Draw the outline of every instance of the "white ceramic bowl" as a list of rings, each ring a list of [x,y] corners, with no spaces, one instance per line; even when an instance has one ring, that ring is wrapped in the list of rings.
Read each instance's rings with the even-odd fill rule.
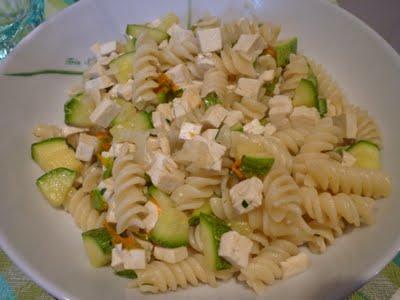
[[[282,24],[283,35],[297,35],[300,39],[300,49],[324,65],[339,82],[352,102],[368,109],[378,120],[384,134],[384,168],[392,175],[393,191],[391,199],[379,200],[376,225],[358,229],[337,239],[324,255],[312,256],[312,267],[301,275],[268,287],[264,296],[270,299],[317,299],[342,298],[381,270],[400,249],[400,207],[398,182],[400,178],[399,157],[400,99],[399,95],[400,79],[400,58],[384,40],[359,20],[339,8],[324,1],[312,0],[303,1],[293,0],[244,1],[238,0],[193,0],[191,9],[192,19],[195,20],[207,13],[231,18],[255,15],[260,19]],[[97,270],[90,267],[82,246],[80,234],[70,217],[65,212],[53,210],[41,196],[35,186],[35,179],[42,173],[30,158],[31,129],[38,122],[60,123],[63,117],[63,104],[67,98],[66,91],[71,84],[78,81],[78,77],[55,75],[43,75],[23,78],[0,77],[1,105],[0,131],[3,141],[0,145],[2,179],[0,185],[3,194],[0,212],[0,245],[17,265],[50,293],[61,299],[121,299],[139,294],[134,290],[126,291],[126,280],[115,277],[107,268]],[[147,1],[121,0],[82,0],[43,24],[31,33],[0,66],[0,73],[65,68],[65,59],[72,57],[83,61],[90,56],[89,48],[95,41],[105,41],[122,37],[126,23],[148,21],[172,11],[186,21],[190,7],[187,0],[151,0]],[[256,297],[250,290],[232,281],[215,289],[204,286],[159,296],[145,296],[150,298],[185,299],[192,296],[201,299],[244,299]],[[68,67],[76,69],[84,66]]]

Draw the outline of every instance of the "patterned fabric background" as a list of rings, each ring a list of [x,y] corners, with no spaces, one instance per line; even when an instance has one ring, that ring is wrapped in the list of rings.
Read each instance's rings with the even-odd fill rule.
[[[14,265],[8,258],[3,251],[0,250],[0,300],[14,300],[18,299],[23,300],[52,300],[55,299],[31,280]],[[367,284],[359,290],[348,297],[348,300],[400,300],[400,253],[391,263]],[[47,17],[75,2],[75,0],[46,0],[46,15]],[[332,2],[337,2],[334,0],[329,0]]]

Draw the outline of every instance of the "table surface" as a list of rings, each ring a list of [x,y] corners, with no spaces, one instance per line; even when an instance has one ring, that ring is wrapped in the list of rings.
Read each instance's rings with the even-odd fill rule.
[[[339,5],[352,13],[364,21],[381,35],[400,54],[400,0],[338,0]],[[0,300],[26,299],[33,300],[50,300],[54,299],[32,281],[15,266],[7,257],[0,249]],[[372,280],[347,298],[351,300],[400,300],[400,254],[391,262],[376,276]],[[46,0],[46,15],[49,16],[66,7],[76,1],[72,0]],[[329,0],[335,2],[335,0]]]

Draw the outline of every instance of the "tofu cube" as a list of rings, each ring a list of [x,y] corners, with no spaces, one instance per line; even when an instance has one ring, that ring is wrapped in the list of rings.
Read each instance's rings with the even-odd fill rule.
[[[191,83],[191,78],[190,73],[187,67],[183,64],[179,64],[174,67],[168,70],[165,74],[172,80],[175,85],[181,88]]]
[[[160,152],[156,152],[153,159],[152,164],[149,171],[147,172],[151,179],[154,185],[160,189],[165,192],[170,193],[180,186],[184,184],[184,173],[179,170],[177,165],[172,158]]]
[[[145,205],[145,208],[147,208],[148,214],[143,220],[144,225],[145,223],[145,228],[146,232],[150,232],[154,227],[157,222],[159,215],[160,208],[153,202],[152,201],[148,201]]]
[[[216,137],[219,131],[219,129],[208,129],[202,133],[202,136],[207,139],[210,140],[215,140]]]
[[[179,138],[185,140],[189,140],[200,134],[202,127],[202,125],[190,123],[188,122],[184,122],[181,127],[179,135]]]
[[[77,159],[88,162],[91,161],[92,157],[98,146],[98,141],[96,137],[88,135],[84,133],[81,133],[79,137],[78,145],[76,149],[76,153],[75,154]]]
[[[108,76],[104,75],[101,76],[94,79],[89,80],[85,82],[85,90],[89,90],[94,89],[96,90],[103,89],[110,87],[113,85],[114,85],[114,81]]]
[[[260,34],[241,34],[238,41],[237,42],[233,48],[233,50],[241,52],[247,57],[251,59],[258,55],[262,53],[263,49],[266,47],[266,43]]]
[[[238,85],[235,91],[235,93],[241,96],[246,97],[257,97],[262,84],[262,82],[256,79],[244,78],[240,78],[238,81]]]
[[[202,101],[199,93],[199,89],[193,87],[191,88],[186,88],[183,93],[182,98],[188,105],[191,110],[193,110],[201,105]]]
[[[263,81],[264,82],[269,82],[274,80],[275,72],[275,70],[271,69],[273,70],[269,70],[265,71],[260,75],[259,80]]]
[[[159,260],[169,263],[174,264],[182,261],[188,257],[188,252],[187,247],[183,246],[184,247],[172,248],[165,248],[157,246],[155,246],[154,249],[154,257]]]
[[[218,252],[218,255],[222,257],[234,265],[240,268],[244,268],[247,267],[249,261],[249,257],[253,244],[253,242],[248,238],[242,235],[235,231],[230,231],[225,233],[221,236],[220,245]]]
[[[126,250],[124,249],[122,255],[123,253],[123,258],[124,268],[127,269],[132,269],[136,270],[145,269],[146,267],[147,262],[146,255],[146,251],[143,249],[136,249]]]
[[[208,29],[201,29],[197,30],[197,34],[199,41],[201,50],[203,53],[210,52],[218,51],[222,49],[222,37],[220,28],[212,28]]]
[[[318,123],[320,119],[320,115],[316,108],[312,107],[313,108],[302,106],[298,106],[300,107],[295,107],[289,118],[291,123],[293,127],[299,127],[310,126],[314,127]]]
[[[111,258],[112,256],[111,262],[111,266],[114,270],[119,271],[124,269],[123,257],[122,252],[122,244],[118,244],[112,249]]]
[[[116,51],[118,46],[117,41],[110,41],[100,45],[100,54],[104,56]]]
[[[105,99],[98,105],[89,117],[92,122],[100,126],[105,128],[108,127],[112,120],[118,115],[121,110],[121,107],[116,103],[108,99]]]
[[[229,126],[232,126],[240,122],[244,119],[244,116],[242,112],[241,111],[233,110],[231,112],[230,110],[227,116],[224,120],[223,123]]]
[[[349,167],[353,166],[356,162],[357,160],[353,155],[346,151],[343,151],[342,158],[342,165],[348,167]]]
[[[183,116],[190,112],[190,108],[188,102],[181,98],[175,98],[172,103],[173,109],[173,111],[175,118],[178,118]]]
[[[345,138],[351,139],[355,139],[357,136],[357,129],[358,131],[357,124],[357,117],[355,113],[350,111],[345,113],[338,116],[333,117],[333,122],[335,126],[337,126],[342,129]]]
[[[167,32],[171,37],[174,41],[181,42],[183,42],[189,39],[194,39],[193,31],[185,29],[181,27],[177,24],[173,24],[167,31]]]
[[[215,128],[218,128],[228,114],[228,112],[222,105],[218,104],[212,106],[206,111],[204,116],[203,117],[203,123],[206,125],[211,126]]]
[[[229,192],[231,197],[233,206],[236,211],[240,214],[246,213],[261,205],[262,203],[262,196],[263,184],[261,180],[256,177],[252,177],[252,178],[244,180],[238,183],[231,188]]]
[[[282,268],[283,274],[283,278],[281,279],[285,279],[301,273],[303,272],[309,267],[310,263],[309,257],[304,253],[300,252],[298,255],[290,257],[286,260],[280,263]]]
[[[264,131],[264,136],[271,136],[276,132],[277,128],[273,125],[269,123],[266,126],[265,124]]]
[[[244,132],[248,134],[253,134],[257,135],[263,134],[265,129],[263,125],[261,125],[258,119],[253,119],[252,121],[246,124],[243,128]]]

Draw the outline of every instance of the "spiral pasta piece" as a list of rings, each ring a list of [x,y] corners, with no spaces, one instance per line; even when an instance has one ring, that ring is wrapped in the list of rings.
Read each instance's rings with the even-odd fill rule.
[[[249,120],[256,119],[260,119],[264,118],[267,110],[268,110],[268,106],[265,104],[252,97],[244,97],[240,100],[242,101],[233,102],[232,107],[234,110],[238,110],[242,112],[245,117]]]
[[[174,66],[183,63],[187,61],[193,61],[195,56],[199,53],[199,49],[197,40],[192,33],[187,35],[183,38],[172,35],[172,36],[167,46],[159,52],[160,59],[161,63],[170,66]]]
[[[334,194],[342,193],[359,195],[367,197],[371,197],[375,199],[389,196],[391,189],[390,179],[382,171],[363,169],[352,167],[346,167],[335,161],[317,159],[315,160],[309,160],[305,161],[307,174],[312,178],[318,188],[324,191],[329,191]]]
[[[271,284],[276,280],[282,278],[283,272],[280,263],[292,256],[298,255],[299,251],[296,245],[286,240],[275,240],[268,246],[263,249],[259,255],[250,260],[249,264],[246,268],[242,268],[238,277],[238,280],[246,282],[248,286],[252,288],[257,294],[261,294],[264,290],[266,286]]]
[[[283,73],[283,77],[284,81],[280,84],[280,92],[289,96],[293,96],[295,90],[298,86],[301,80],[307,77],[309,73],[309,67],[306,59],[303,55],[297,54],[291,54],[289,63],[286,67]]]
[[[215,287],[217,286],[217,278],[227,279],[227,278],[231,277],[232,271],[218,273],[208,269],[205,262],[204,256],[199,254],[195,254],[178,263],[174,264],[165,263],[160,261],[154,261],[148,265],[145,270],[137,270],[137,279],[133,280],[132,285],[134,287],[138,287],[140,291],[144,292],[157,293],[177,290],[179,287],[185,289],[191,286],[197,286],[201,283],[205,283]]]
[[[199,252],[202,252],[203,250],[203,243],[201,239],[201,229],[200,225],[198,225],[194,227],[190,227],[189,232],[189,245],[195,250]]]
[[[339,222],[339,226],[333,227],[327,224],[321,224],[315,221],[313,221],[308,224],[313,230],[314,234],[307,243],[307,245],[312,252],[317,253],[322,253],[326,252],[326,248],[334,242],[335,238],[343,234],[343,229],[346,225],[342,222]]]
[[[300,150],[300,149],[304,143],[305,139],[305,137],[309,134],[309,130],[308,129],[303,127],[298,127],[300,128],[288,128],[276,131],[273,135],[273,136],[278,138],[283,145],[285,145],[285,146],[292,155],[296,155]]]
[[[133,81],[132,85],[133,89],[133,94],[132,99],[136,106],[140,108],[149,102],[151,103],[156,100],[157,96],[153,90],[158,87],[158,83],[155,81],[159,75],[157,67],[160,65],[158,58],[159,54],[157,44],[150,36],[142,34],[137,40],[136,45],[136,51],[134,55],[133,74]]]
[[[85,192],[89,192],[96,188],[100,181],[102,177],[102,172],[103,174],[102,168],[96,163],[89,165],[89,167],[82,173],[83,180],[81,189]]]
[[[143,192],[143,187],[146,182],[144,178],[144,171],[140,165],[134,163],[133,156],[128,154],[129,155],[120,156],[115,160],[112,171],[115,184],[114,192],[115,206],[115,214],[117,222],[116,227],[117,233],[121,233],[125,230],[131,228],[145,228],[143,220],[147,213],[147,209],[143,206],[147,200]]]
[[[359,226],[363,223],[368,224],[373,224],[373,211],[374,199],[351,194],[349,195],[341,193],[334,195],[325,192],[319,194],[315,188],[307,187],[301,187],[300,192],[302,197],[301,204],[307,214],[310,218],[314,219],[319,223],[323,224],[327,223],[331,226],[335,227],[339,226],[340,219],[343,218],[346,222],[355,226]]]
[[[220,99],[224,99],[226,92],[226,86],[228,85],[227,76],[223,71],[214,68],[212,69],[211,69],[205,73],[204,78],[203,84],[201,88],[201,96],[202,98],[206,97],[209,93],[215,92]]]
[[[209,199],[213,194],[214,190],[215,190],[220,186],[221,179],[217,177],[190,176],[185,179],[185,184],[179,187],[171,194],[171,198],[176,204],[178,209],[183,210],[189,210],[198,208],[203,205],[205,201]]]
[[[237,51],[233,50],[230,46],[226,45],[221,52],[221,58],[216,58],[222,61],[216,63],[217,66],[224,67],[223,71],[229,74],[234,75],[243,75],[249,77],[254,78],[258,75],[253,65],[253,61],[250,60]]]
[[[313,72],[317,79],[318,85],[318,91],[319,97],[327,99],[329,105],[328,108],[328,115],[332,116],[339,115],[344,113],[347,102],[346,98],[343,92],[336,82],[332,78],[324,68],[321,64],[318,64],[311,59],[308,58],[307,60]]]
[[[230,196],[228,186],[227,188],[227,183],[229,176],[224,176],[221,182],[221,191],[222,197],[220,198],[214,197],[210,198],[209,204],[214,215],[223,220],[232,220],[240,218],[240,216],[233,207]]]
[[[35,126],[33,130],[33,134],[39,141],[55,137],[59,137],[63,135],[62,134],[61,129],[56,126],[52,125],[42,124],[38,124],[40,125]]]
[[[348,105],[345,111],[350,111],[356,113],[357,123],[357,133],[356,140],[367,140],[373,142],[381,148],[382,146],[382,140],[381,133],[378,126],[376,122],[368,113],[368,112],[358,107],[353,105]]]
[[[65,200],[64,205],[67,212],[69,212],[73,218],[77,226],[83,231],[89,230],[102,227],[105,220],[105,213],[100,213],[92,207],[91,203],[90,194],[86,193],[83,189],[75,190],[73,187],[67,196],[66,202]]]

